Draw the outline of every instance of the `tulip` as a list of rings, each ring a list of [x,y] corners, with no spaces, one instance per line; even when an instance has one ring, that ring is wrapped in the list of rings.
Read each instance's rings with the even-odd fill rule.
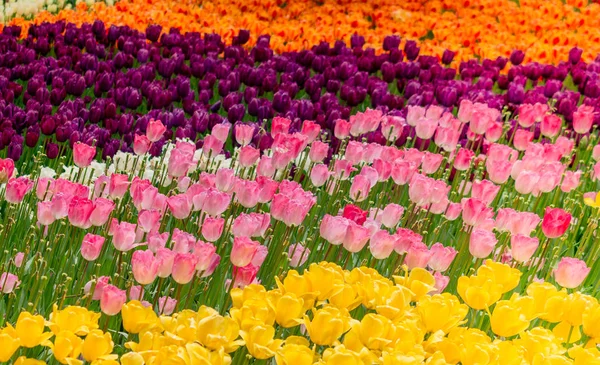
[[[93,224],[90,222],[90,218],[95,207],[93,202],[86,198],[74,197],[69,204],[68,213],[69,222],[76,227],[85,229],[89,228]]]
[[[433,270],[437,272],[442,272],[447,270],[457,254],[457,252],[454,248],[450,247],[444,247],[440,242],[433,244],[430,250],[431,254],[431,258],[429,259],[428,266]]]
[[[100,302],[101,309],[103,313],[109,316],[113,316],[119,313],[122,307],[125,303],[127,299],[126,291],[118,288],[112,285],[108,284],[103,287]]]
[[[111,335],[108,332],[104,333],[100,330],[96,329],[91,331],[85,338],[81,351],[83,359],[91,363],[99,358],[107,356],[112,353],[114,345]],[[123,303],[117,308],[120,310]],[[109,308],[112,309],[116,308],[116,302],[113,308]],[[115,313],[113,315],[118,313],[118,311]]]
[[[53,211],[52,210],[52,202],[37,202],[37,217],[39,225],[47,226],[53,223],[56,219]]]
[[[364,211],[355,205],[349,204],[344,207],[342,214],[343,217],[352,221],[359,225],[363,225],[367,219],[368,213],[367,211]]]
[[[109,186],[110,196],[113,198],[122,198],[128,190],[130,184],[128,175],[122,174],[112,174],[110,177],[110,181]]]
[[[0,157],[0,184],[6,182],[13,177],[15,168],[14,165],[14,161],[8,158],[6,159],[1,159]]]
[[[76,166],[80,168],[84,168],[89,166],[94,158],[96,154],[96,147],[86,145],[78,141],[73,147],[73,160]]]
[[[482,229],[474,229],[471,234],[469,242],[469,251],[474,257],[479,258],[485,258],[491,254],[497,242],[496,236],[492,232]]]
[[[556,238],[562,236],[566,232],[569,227],[572,218],[571,214],[559,208],[553,208],[547,207],[542,221],[542,230],[545,236],[549,238]]]
[[[235,126],[235,138],[238,144],[242,146],[247,146],[251,141],[253,137],[255,129],[253,126],[245,124],[239,124]]]
[[[84,259],[88,261],[93,261],[97,259],[101,253],[102,247],[105,241],[104,237],[88,233],[84,236],[81,248],[81,254]]]
[[[18,178],[9,180],[6,186],[5,197],[6,201],[12,204],[17,204],[22,202],[26,194],[33,188],[34,184],[31,180],[25,177],[20,177]]]
[[[175,195],[167,198],[167,205],[173,216],[178,219],[185,219],[190,215],[192,207],[192,203],[187,195],[183,194],[178,194],[180,195]]]
[[[165,126],[160,120],[151,119],[148,124],[146,130],[146,135],[147,139],[151,142],[156,142],[160,140],[165,132],[167,128]]]
[[[589,132],[592,126],[594,119],[595,114],[594,112],[594,108],[590,106],[585,105],[581,105],[573,114],[573,128],[575,132],[580,134],[584,134]]]
[[[476,198],[471,198],[467,199],[464,199],[462,203],[462,212],[463,220],[465,224],[470,225],[476,227],[484,223],[486,219],[490,218],[493,214],[491,208],[488,208],[484,202]]]
[[[548,114],[544,116],[544,117],[541,123],[541,134],[547,137],[552,138],[558,135],[561,129],[562,125],[562,119],[558,115],[552,114]]]
[[[554,277],[557,283],[564,288],[573,289],[582,284],[591,269],[587,267],[584,261],[578,259],[567,257],[563,257],[556,268],[553,272]]]
[[[0,292],[7,294],[11,293],[19,286],[20,282],[17,276],[13,274],[5,272],[0,275]]]
[[[134,137],[134,142],[133,147],[134,153],[138,155],[142,155],[146,154],[149,150],[152,143],[148,138],[148,137],[144,135],[140,135],[136,134]]]
[[[149,233],[157,230],[160,224],[161,215],[159,211],[155,210],[142,210],[138,215],[138,219],[137,223],[139,228],[145,233]]]
[[[331,172],[329,171],[327,166],[323,164],[318,164],[314,166],[313,167],[310,174],[311,182],[315,187],[320,187],[324,185],[327,181],[331,175]]]
[[[177,300],[170,297],[169,297],[164,296],[159,298],[158,304],[158,308],[159,314],[161,314],[167,316],[171,315],[174,311],[176,307],[177,303]]]
[[[342,140],[350,136],[350,134],[351,124],[347,121],[340,119],[339,119],[335,121],[334,134],[334,136],[338,139]]]
[[[223,232],[225,222],[225,218],[218,218],[206,217],[203,222],[201,231],[203,236],[206,240],[210,242],[214,242],[218,240],[221,236]]]
[[[153,252],[149,250],[138,250],[133,253],[131,261],[132,269],[134,277],[137,282],[142,285],[147,285],[152,283],[155,279],[158,273],[159,266],[160,262],[154,256]]]
[[[24,259],[24,253],[22,252],[17,252],[19,253],[15,254],[13,261],[16,267],[19,268],[21,267]]]
[[[231,124],[226,122],[227,123],[221,123],[214,126],[211,132],[211,135],[219,141],[223,143],[227,141],[231,127]]]
[[[170,276],[173,270],[173,266],[176,253],[166,248],[162,247],[156,250],[156,260],[158,264],[157,276],[164,278]]]
[[[369,247],[371,253],[375,258],[380,260],[388,258],[394,249],[395,245],[395,238],[386,231],[384,230],[379,230],[372,236],[370,240]]]
[[[391,229],[395,228],[400,220],[404,212],[404,208],[398,204],[390,203],[385,207],[381,213],[381,221],[384,226]]]
[[[89,217],[89,222],[94,226],[101,226],[105,224],[108,220],[111,214],[115,207],[115,203],[113,201],[103,198],[97,198],[94,202],[94,207]]]
[[[240,267],[244,267],[250,263],[258,248],[260,244],[246,237],[235,237],[233,245],[231,252],[230,259],[233,265]]]
[[[177,253],[173,259],[172,272],[171,274],[174,281],[182,285],[186,284],[191,281],[196,270],[196,266],[199,260],[197,256],[193,254],[189,253]]]
[[[352,200],[359,202],[364,200],[368,197],[371,186],[370,182],[364,175],[358,175],[354,177],[352,184],[350,188],[350,196]]]
[[[125,222],[119,222],[113,218],[110,228],[109,234],[113,236],[113,239],[112,239],[114,247],[119,251],[126,252],[137,246],[134,244],[136,236],[135,229],[136,231],[136,225],[131,223]]]
[[[329,149],[329,145],[323,142],[319,141],[316,141],[312,142],[311,147],[309,153],[309,159],[314,163],[321,163],[327,156]]]
[[[511,236],[511,254],[513,259],[518,262],[523,263],[528,262],[531,258],[539,246],[539,242],[538,238],[534,237],[530,237],[520,234]]]
[[[260,151],[253,147],[249,146],[245,146],[240,149],[239,154],[239,158],[240,164],[243,168],[247,168],[255,165],[259,161],[260,155]]]
[[[500,187],[493,184],[491,181],[487,180],[479,181],[481,180],[475,180],[472,185],[472,191],[471,196],[480,200],[487,205],[491,204],[500,190]]]
[[[290,267],[295,268],[303,265],[307,261],[309,257],[311,252],[308,248],[303,246],[299,243],[291,244],[288,250],[288,256],[290,260]]]

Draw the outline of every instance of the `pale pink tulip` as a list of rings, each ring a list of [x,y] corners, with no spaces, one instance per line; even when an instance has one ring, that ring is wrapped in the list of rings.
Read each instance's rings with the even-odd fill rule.
[[[364,175],[358,175],[354,177],[349,193],[351,199],[357,202],[364,201],[368,197],[371,187],[370,181]]]
[[[81,254],[84,259],[88,261],[92,261],[96,260],[99,256],[102,250],[103,245],[105,241],[105,238],[101,236],[92,234],[88,232],[84,237],[82,242],[81,249]]]
[[[249,214],[241,213],[234,221],[231,229],[231,233],[236,237],[263,237],[270,224],[270,215],[268,214],[251,213]]]
[[[422,236],[409,229],[400,227],[396,232],[396,240],[394,250],[400,255],[406,254],[408,250],[413,244],[422,243]]]
[[[441,243],[437,242],[430,248],[431,256],[428,265],[432,270],[440,272],[446,271],[450,266],[457,254],[457,252],[454,248],[450,247],[444,247]]]
[[[482,229],[475,228],[472,232],[470,237],[469,246],[469,251],[471,255],[477,258],[486,258],[491,254],[495,247],[497,240],[495,236],[492,232]]]
[[[526,150],[530,142],[532,142],[534,135],[534,133],[530,131],[522,129],[517,129],[513,138],[513,144],[516,150],[522,151]]]
[[[435,290],[430,293],[431,295],[438,294],[442,293],[443,291],[447,286],[450,280],[449,276],[445,276],[439,272],[435,272],[434,274],[435,284],[434,283]]]
[[[159,211],[155,210],[141,210],[138,215],[138,226],[143,232],[148,233],[157,230],[160,224],[161,215]]]
[[[201,231],[203,236],[206,240],[210,242],[214,242],[218,240],[221,236],[223,232],[225,222],[225,218],[218,218],[206,217],[203,222]]]
[[[169,238],[169,232],[166,232],[160,233],[157,231],[152,232],[152,231],[147,235],[148,247],[152,252],[157,253],[158,249],[160,248],[164,248],[166,245],[166,243]]]
[[[302,265],[306,262],[309,257],[311,251],[306,247],[302,246],[300,243],[296,243],[289,246],[288,251],[288,256],[290,261],[289,263],[290,267],[295,268]]]
[[[256,252],[260,244],[258,242],[254,241],[247,237],[235,237],[233,245],[231,252],[230,259],[233,265],[241,267],[248,265],[252,260],[252,258]]]
[[[196,266],[199,260],[197,256],[191,253],[177,253],[174,258],[172,267],[172,271],[171,275],[174,281],[181,285],[189,283],[193,277],[196,270]]]
[[[425,268],[432,256],[432,254],[428,248],[424,243],[420,242],[415,242],[408,248],[404,263],[408,266],[409,270],[417,267],[421,268]]]
[[[160,247],[156,252],[156,260],[158,263],[157,277],[158,276],[162,278],[165,278],[171,275],[173,268],[174,260],[176,253],[166,248]]]
[[[47,226],[53,223],[56,219],[53,212],[52,207],[52,202],[41,202],[41,201],[37,203],[37,216],[39,225]]]
[[[511,236],[511,254],[513,259],[518,262],[523,263],[529,261],[537,249],[539,245],[539,239],[535,237],[531,237],[519,234]]]
[[[475,180],[472,185],[471,196],[480,200],[485,204],[490,205],[493,201],[500,190],[500,186],[495,185],[495,184],[488,180]]]
[[[427,152],[425,152],[422,163],[421,167],[423,173],[429,175],[435,173],[439,168],[443,160],[443,155]]]
[[[253,126],[246,124],[237,124],[235,127],[235,138],[237,143],[242,146],[246,146],[251,142],[254,135],[255,128]]]
[[[16,267],[19,268],[21,267],[24,259],[24,253],[22,252],[18,252],[15,256],[13,261]]]
[[[318,164],[312,167],[310,178],[312,183],[315,187],[320,187],[324,185],[327,181],[331,175],[331,172],[329,171],[327,166],[323,164]]]
[[[87,296],[88,295],[94,286],[94,290],[92,296],[92,300],[100,300],[104,289],[108,284],[109,280],[109,276],[101,276],[94,281],[94,280],[90,280],[89,282],[85,284],[84,288],[84,292]]]
[[[113,316],[119,313],[122,307],[125,303],[127,299],[126,291],[118,288],[110,284],[108,284],[103,288],[100,300],[100,306],[103,313],[109,316]]]
[[[563,257],[553,272],[554,277],[557,283],[564,288],[573,289],[581,285],[589,273],[591,269],[587,267],[586,263],[583,261],[575,258]]]
[[[335,121],[334,132],[334,136],[338,139],[342,140],[349,137],[350,135],[351,124],[347,121],[340,119],[339,119]]]
[[[20,282],[17,275],[5,272],[0,275],[0,292],[5,293],[3,294],[8,294],[12,292],[19,286]]]
[[[168,297],[164,296],[159,298],[158,313],[167,316],[171,315],[174,311],[176,307],[177,303],[177,300],[170,297]]]
[[[109,234],[113,236],[112,242],[115,248],[119,251],[125,252],[130,250],[137,246],[135,243],[136,233],[136,225],[128,222],[119,222],[113,218],[110,228]]]
[[[309,151],[309,159],[314,163],[321,163],[327,157],[329,149],[329,145],[326,143],[319,141],[316,141],[312,142],[311,147]]]
[[[88,167],[90,165],[96,154],[96,147],[92,146],[89,146],[85,144],[80,142],[76,142],[73,146],[73,161],[77,167],[82,168]]]
[[[385,207],[381,213],[381,223],[386,227],[391,229],[396,227],[402,216],[404,212],[404,208],[399,205],[394,203],[390,203]]]
[[[94,208],[91,213],[89,217],[89,222],[94,226],[101,226],[105,224],[108,220],[111,214],[115,207],[115,203],[113,201],[103,198],[97,198],[94,202]]]
[[[185,219],[190,215],[192,207],[192,203],[187,195],[183,194],[171,196],[167,199],[167,204],[171,213],[175,218],[180,219]]]
[[[370,238],[369,247],[370,251],[374,258],[381,260],[388,258],[393,251],[395,246],[396,238],[389,233],[388,231],[384,230],[379,230]]]
[[[149,250],[138,250],[133,253],[131,261],[132,269],[134,277],[137,282],[142,285],[147,285],[152,283],[156,278],[159,269],[160,261],[155,258],[153,253]]]
[[[308,143],[311,143],[316,140],[319,135],[321,131],[321,126],[313,121],[305,120],[302,126],[301,133],[307,137],[308,139]]]
[[[159,120],[151,119],[148,124],[146,128],[146,136],[150,142],[156,142],[160,140],[165,132],[166,132],[166,128],[164,124]]]
[[[34,185],[33,181],[26,177],[21,177],[17,178],[14,178],[8,181],[6,185],[5,198],[7,202],[13,204],[17,204],[22,202],[26,194],[30,192]]]
[[[152,143],[148,138],[146,135],[140,135],[136,134],[134,137],[134,141],[133,148],[135,154],[138,155],[143,155],[148,152],[149,149]]]

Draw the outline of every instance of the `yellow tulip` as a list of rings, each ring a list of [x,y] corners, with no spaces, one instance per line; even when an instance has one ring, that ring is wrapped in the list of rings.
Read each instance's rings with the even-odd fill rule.
[[[329,348],[324,351],[322,360],[322,364],[329,365],[366,365],[359,354],[355,352],[345,348],[342,344],[333,348]]]
[[[317,295],[317,300],[324,300],[329,298],[333,291],[335,284],[344,282],[343,276],[339,271],[334,268],[322,265],[311,264],[309,268],[304,275],[308,280],[312,289]]]
[[[417,355],[407,354],[399,352],[383,352],[381,359],[382,359],[381,365],[418,365],[423,364],[424,360],[424,355]],[[445,360],[443,363],[436,363],[439,364],[446,364]],[[437,361],[442,360],[441,358]]]
[[[574,360],[572,365],[600,365],[600,352],[597,348],[593,348],[587,349],[577,346],[570,348],[568,352],[570,357]]]
[[[494,342],[498,349],[500,355],[498,359],[498,365],[523,365],[524,361],[523,349],[517,346],[515,346],[513,342],[509,341],[502,341],[498,340]]]
[[[304,300],[298,297],[293,293],[287,293],[281,296],[269,295],[269,301],[272,302],[275,310],[275,321],[281,326],[285,328],[295,327],[299,324],[302,317],[305,313],[304,304]]]
[[[383,295],[379,299],[375,307],[376,312],[392,320],[395,320],[403,316],[410,307],[411,300],[414,295],[415,294],[406,287],[401,285],[396,285]]]
[[[105,333],[100,330],[92,330],[86,337],[83,343],[82,352],[81,350],[84,359],[89,362],[93,361],[101,357],[111,354],[114,344],[111,337],[109,333]]]
[[[16,334],[20,340],[21,346],[31,348],[37,346],[52,336],[52,333],[44,331],[45,322],[43,317],[39,315],[33,315],[28,312],[21,312],[18,318],[15,329],[16,329]]]
[[[578,342],[582,338],[581,331],[581,326],[573,327],[569,323],[565,322],[560,322],[554,327],[552,331],[555,336],[563,343],[569,343],[569,344]]]
[[[144,332],[139,335],[139,344],[132,341],[125,343],[125,347],[130,349],[135,352],[141,352],[139,353],[150,351],[157,350],[163,347],[171,344],[167,336],[157,332]]]
[[[283,341],[279,339],[274,339],[275,331],[274,327],[269,325],[256,325],[249,329],[249,331],[241,331],[240,334],[245,342],[247,350],[254,358],[263,360],[268,359],[274,356],[281,345]]]
[[[201,320],[197,323],[196,334],[197,340],[206,347],[212,350],[223,350],[228,353],[235,351],[244,342],[237,340],[239,333],[239,326],[234,319],[227,317],[223,317],[219,315],[212,315]]]
[[[524,349],[524,354],[525,360],[532,364],[536,355],[541,354],[547,356],[556,355],[560,355],[564,353],[564,349],[559,341],[550,330],[541,327],[537,327],[522,333],[519,338],[514,340],[514,344]]]
[[[82,350],[83,340],[74,333],[73,332],[64,330],[57,334],[53,342],[46,340],[43,345],[50,347],[55,358],[62,364],[67,364],[71,365],[79,360],[76,360],[79,356]]]
[[[490,319],[492,331],[498,336],[507,337],[511,337],[520,333],[528,328],[530,323],[526,315],[516,301],[508,300],[502,300],[497,302]],[[533,304],[533,299],[529,298],[531,301]]]
[[[140,301],[134,300],[127,303],[122,306],[121,313],[124,328],[128,333],[137,334],[143,331],[152,330],[160,326],[160,322],[152,307],[146,307],[142,305]]]
[[[582,316],[583,332],[588,336],[594,338],[600,338],[600,305],[596,303],[588,306],[584,311]]]
[[[486,260],[485,264],[480,267],[477,271],[477,276],[489,277],[492,281],[501,286],[502,293],[508,292],[514,289],[519,283],[522,273],[518,269],[512,268],[508,265],[490,260]]]
[[[598,304],[598,302],[595,298],[588,295],[582,294],[579,292],[574,292],[576,293],[569,294],[566,300],[566,306],[565,311],[563,315],[563,320],[567,322],[572,326],[578,326],[582,325],[583,321],[583,314],[588,307],[593,306]]]
[[[189,359],[189,364],[206,365],[228,365],[231,363],[231,359],[229,355],[225,354],[223,350],[219,351],[210,351],[197,343],[190,343],[185,345],[186,354]]]
[[[553,323],[561,321],[566,307],[567,292],[564,289],[559,291],[554,285],[546,282],[542,283],[533,283],[528,286],[527,290],[527,294],[534,299],[534,309],[538,317],[549,322]]]
[[[290,292],[294,294],[298,297],[303,299],[305,304],[304,309],[307,310],[313,307],[318,294],[318,292],[314,291],[310,279],[305,275],[300,275],[296,270],[289,270],[282,283],[276,276],[277,285],[283,294]]]
[[[572,361],[565,356],[556,354],[557,355],[536,354],[533,359],[531,363],[533,365],[572,365]]]
[[[371,350],[382,350],[388,347],[393,347],[394,343],[399,339],[396,333],[396,329],[393,323],[387,318],[378,314],[369,313],[363,317],[362,321],[354,323],[350,331],[344,336],[344,345],[348,348],[357,352],[366,347]]]
[[[119,363],[116,359],[116,355],[115,355],[108,358],[100,358],[95,360],[91,362],[91,365],[119,365]]]
[[[14,363],[14,365],[44,365],[47,363],[44,361],[33,359],[27,358],[24,356],[20,356]]]
[[[102,314],[90,311],[86,308],[75,306],[69,306],[60,311],[55,303],[52,312],[49,317],[48,326],[55,335],[62,331],[69,331],[74,333],[79,336],[85,336],[91,330],[98,328],[98,321],[101,315]]]
[[[447,334],[453,328],[461,324],[468,313],[468,307],[460,303],[457,297],[448,293],[444,293],[431,296],[426,296],[417,303],[417,308],[427,332],[435,332],[440,330]]]
[[[120,364],[123,365],[144,365],[144,359],[141,354],[134,352],[128,352],[130,353],[123,354],[120,359]]]
[[[361,304],[362,299],[361,297],[353,286],[347,283],[338,283],[334,285],[333,292],[329,299],[329,303],[339,308],[343,308],[347,309],[351,311],[357,307]]]
[[[242,289],[238,288],[233,288],[231,291],[231,299],[232,297],[233,308],[240,308],[245,301],[252,299],[262,300],[266,298],[267,291],[262,285],[256,284],[250,284]]]
[[[295,344],[288,344],[288,340],[286,338],[286,344],[279,349],[275,355],[276,365],[312,365],[314,358],[314,351],[305,345]]]
[[[501,298],[503,291],[503,287],[495,282],[489,277],[472,275],[471,277],[463,276],[459,278],[457,286],[457,291],[466,304],[473,309],[480,310],[486,309]]]
[[[418,301],[430,292],[435,290],[435,279],[433,275],[425,269],[421,268],[413,268],[408,275],[403,277],[399,276],[394,276],[394,279],[397,284],[402,285],[410,289],[413,294],[412,301]]]
[[[14,329],[10,326],[0,331],[0,362],[8,362],[16,351],[20,346],[20,341]]]
[[[331,346],[337,341],[339,337],[350,329],[350,317],[348,311],[331,306],[327,306],[323,308],[316,310],[313,309],[313,317],[311,321],[308,316],[304,315],[304,323],[311,340],[313,342],[318,345],[324,345]]]
[[[246,331],[252,326],[261,324],[274,325],[276,314],[275,310],[270,302],[264,299],[260,300],[256,299],[251,299],[244,302],[244,305],[240,308],[231,308],[230,313],[231,317],[237,321],[240,326],[240,329]]]

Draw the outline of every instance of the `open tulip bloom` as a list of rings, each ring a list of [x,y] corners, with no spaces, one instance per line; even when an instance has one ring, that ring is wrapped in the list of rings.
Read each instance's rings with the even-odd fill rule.
[[[378,54],[354,36],[351,45],[322,43],[306,51],[274,53],[267,35],[244,47],[247,31],[228,44],[215,34],[168,32],[149,26],[146,33],[96,22],[79,27],[58,22],[32,26],[22,41],[18,27],[5,27],[0,37],[0,116],[0,238],[0,361],[18,364],[162,364],[177,358],[186,364],[338,364],[455,364],[459,363],[590,364],[600,361],[600,250],[596,240],[599,221],[600,140],[596,126],[600,118],[598,62],[584,63],[576,50],[564,55],[569,60],[547,70],[541,63],[521,65],[524,56],[517,52],[509,59],[470,61],[451,69],[452,54],[439,59],[421,55],[417,42],[407,41],[401,53],[399,37],[386,37]]]

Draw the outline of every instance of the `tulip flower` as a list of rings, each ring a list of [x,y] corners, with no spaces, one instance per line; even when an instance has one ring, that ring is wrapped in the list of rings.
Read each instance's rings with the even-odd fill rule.
[[[9,180],[6,185],[6,189],[5,196],[6,201],[12,204],[17,204],[23,201],[26,194],[33,188],[34,184],[31,180],[25,177],[21,177]]]
[[[161,139],[166,130],[166,128],[163,123],[159,120],[151,119],[148,124],[147,128],[146,129],[146,135],[147,139],[151,142],[156,142]]]
[[[73,160],[76,165],[81,168],[84,168],[89,166],[94,158],[96,154],[96,147],[90,146],[80,142],[77,142],[73,147]]]
[[[572,218],[571,214],[559,208],[553,208],[547,207],[545,211],[544,217],[542,221],[542,230],[545,236],[549,238],[556,238],[562,236],[566,232],[569,227]]]
[[[127,299],[126,291],[118,288],[112,285],[108,284],[103,287],[102,292],[100,299],[100,304],[102,312],[109,316],[113,316],[119,313],[122,307],[125,303]]]
[[[104,237],[88,233],[84,236],[81,248],[81,254],[84,259],[88,261],[93,261],[97,259],[101,253],[102,247],[105,241]]]
[[[486,230],[480,229],[474,229],[471,234],[469,242],[469,251],[474,257],[479,258],[485,258],[489,256],[492,252],[497,242],[496,236],[491,232]]]
[[[160,262],[154,256],[153,252],[149,250],[138,250],[133,253],[131,261],[132,269],[135,280],[139,283],[143,285],[151,284],[155,279],[158,273]]]
[[[563,257],[556,268],[553,272],[554,277],[557,283],[563,287],[571,289],[575,288],[582,284],[585,279],[591,270],[587,266],[584,261],[575,258]]]

